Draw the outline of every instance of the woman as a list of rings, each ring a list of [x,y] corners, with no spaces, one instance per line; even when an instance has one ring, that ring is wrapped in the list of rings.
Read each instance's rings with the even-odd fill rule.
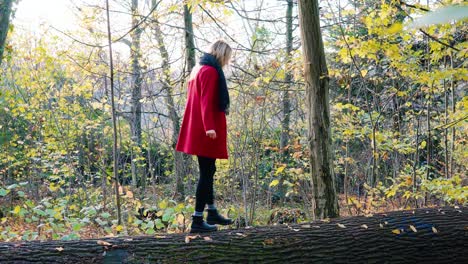
[[[216,159],[228,159],[226,117],[229,107],[229,97],[225,77],[222,68],[228,64],[231,56],[232,50],[228,44],[221,39],[211,44],[207,53],[203,54],[198,65],[192,70],[188,83],[188,98],[176,148],[177,151],[197,156],[200,170],[200,176],[196,191],[196,200],[195,211],[192,217],[191,233],[198,232],[208,232],[217,230],[216,224],[225,225],[232,224],[233,220],[225,218],[219,214],[214,204],[213,180],[216,169],[215,163]],[[207,223],[203,219],[203,213],[206,203],[208,207]]]

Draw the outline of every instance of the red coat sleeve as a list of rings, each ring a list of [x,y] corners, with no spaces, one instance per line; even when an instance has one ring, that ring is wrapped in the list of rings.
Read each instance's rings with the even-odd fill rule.
[[[215,68],[210,67],[205,71],[201,72],[200,79],[201,89],[200,87],[201,92],[200,96],[201,112],[202,120],[205,131],[211,130],[215,130],[214,116],[216,109],[216,103],[217,99],[216,96],[218,88],[218,74]]]

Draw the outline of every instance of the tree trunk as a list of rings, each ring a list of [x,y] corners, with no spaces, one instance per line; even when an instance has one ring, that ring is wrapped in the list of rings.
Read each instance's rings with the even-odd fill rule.
[[[0,66],[3,58],[4,49],[8,32],[9,28],[12,5],[13,0],[0,0]]]
[[[318,1],[299,0],[299,14],[301,33],[302,45],[304,57],[304,69],[306,88],[306,92],[308,111],[308,119],[310,155],[311,174],[315,203],[314,213],[317,218],[335,217],[339,215],[338,202],[335,187],[335,180],[333,170],[330,124],[329,97],[329,79],[320,27]]]
[[[186,59],[186,68],[187,74],[191,72],[191,71],[195,65],[195,50],[194,37],[193,28],[192,17],[191,8],[188,7],[187,4],[184,4],[184,17],[185,33],[185,37]]]
[[[0,243],[0,263],[176,263],[452,263],[468,263],[468,251],[466,250],[468,217],[467,209],[442,208],[444,209],[420,209],[413,211],[390,212],[369,217],[360,216],[348,218],[334,219],[329,222],[317,222],[308,224],[267,226],[248,229],[226,230],[206,234],[192,239],[185,234],[162,234],[157,236],[108,238],[100,240],[89,240],[5,243]]]
[[[282,153],[285,160],[288,156],[289,151],[284,148],[289,144],[290,120],[291,105],[289,93],[290,84],[292,80],[292,74],[289,68],[291,61],[291,56],[293,41],[292,30],[293,32],[293,18],[292,20],[293,0],[287,0],[286,23],[286,58],[285,89],[283,92],[283,96],[282,100],[283,106],[283,110],[282,129],[280,143],[280,149],[285,152]]]
[[[165,103],[169,113],[169,117],[172,123],[173,132],[172,137],[172,146],[174,150],[174,170],[176,181],[175,198],[183,199],[185,195],[183,180],[184,176],[188,174],[189,164],[189,157],[181,152],[175,151],[175,146],[176,146],[180,129],[180,119],[177,113],[173,96],[173,88],[170,74],[171,72],[169,59],[169,55],[166,48],[163,37],[163,33],[160,27],[156,12],[155,12],[153,17],[154,25],[153,25],[155,37],[157,41],[159,50],[162,59],[163,79],[162,77],[163,88],[166,92]],[[153,9],[155,9],[155,5],[157,5],[156,0],[152,0]]]
[[[110,78],[110,87],[112,115],[113,137],[113,171],[114,183],[116,199],[117,215],[118,219],[118,225],[121,225],[121,211],[119,189],[119,185],[120,181],[118,171],[118,160],[117,156],[118,151],[117,142],[117,128],[116,113],[114,91],[114,73],[113,58],[112,41],[110,15],[109,4],[109,0],[106,0],[106,9],[107,27],[107,31],[109,50]]]
[[[131,109],[131,115],[130,122],[132,141],[133,142],[131,151],[132,155],[131,159],[132,185],[136,188],[138,180],[137,177],[142,174],[140,163],[138,158],[141,157],[142,138],[141,117],[141,113],[142,107],[141,102],[142,94],[141,90],[142,84],[142,78],[140,62],[141,54],[141,50],[140,46],[142,29],[137,26],[139,22],[138,4],[138,0],[132,0],[131,13],[132,11],[132,28],[136,28],[131,33],[132,43],[130,47],[130,54],[132,69],[132,86]]]

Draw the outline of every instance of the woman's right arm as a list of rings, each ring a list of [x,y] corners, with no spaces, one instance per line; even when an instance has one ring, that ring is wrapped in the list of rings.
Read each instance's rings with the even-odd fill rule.
[[[207,67],[207,69],[201,69],[200,74],[201,94],[200,98],[201,102],[201,112],[202,120],[205,132],[207,132],[211,130],[215,131],[214,115],[216,111],[216,103],[217,99],[216,97],[218,86],[219,79],[216,69],[211,67]]]

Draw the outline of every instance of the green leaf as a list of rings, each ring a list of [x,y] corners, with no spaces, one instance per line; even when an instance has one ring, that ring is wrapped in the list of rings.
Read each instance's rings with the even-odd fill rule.
[[[106,219],[110,217],[112,215],[108,214],[110,213],[104,212],[100,215],[105,219]]]
[[[9,192],[10,191],[2,188],[0,188],[0,196],[2,197],[6,196]]]
[[[155,225],[154,221],[149,221],[146,225],[147,228],[153,229]]]
[[[76,223],[74,224],[73,225],[73,230],[76,231],[80,231],[82,226],[80,223]]]
[[[161,229],[165,227],[166,226],[162,223],[161,219],[156,219],[155,224],[156,222],[156,227],[157,229]]]

